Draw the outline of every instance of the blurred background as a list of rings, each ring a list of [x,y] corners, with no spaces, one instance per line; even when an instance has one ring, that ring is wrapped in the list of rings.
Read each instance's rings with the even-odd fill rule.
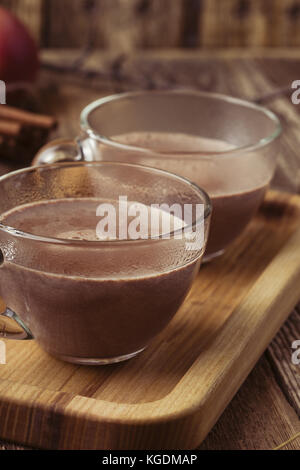
[[[99,48],[127,52],[147,48],[180,48],[259,47],[296,47],[300,45],[300,1],[296,0],[0,0],[0,5],[12,10],[27,26],[40,46],[44,48],[77,48],[88,42]]]
[[[47,115],[46,123],[40,117],[24,116],[3,106],[0,118],[0,159],[10,165],[0,167],[0,173],[11,169],[12,161],[19,165],[30,162],[37,151],[48,140],[54,137],[76,136],[79,132],[79,118],[81,110],[89,103],[102,96],[123,91],[186,88],[227,94],[269,106],[281,119],[284,130],[284,155],[280,164],[280,178],[275,179],[279,186],[299,192],[299,146],[300,106],[291,106],[291,83],[300,78],[300,0],[0,0],[0,79],[7,84],[7,105],[35,113]]]

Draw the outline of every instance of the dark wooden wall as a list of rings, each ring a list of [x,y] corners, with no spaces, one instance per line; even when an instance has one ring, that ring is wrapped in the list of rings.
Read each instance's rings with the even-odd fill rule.
[[[0,4],[12,10],[27,24],[42,47],[79,47],[88,41],[93,41],[97,47],[123,50],[127,51],[139,48],[186,47],[199,47],[300,46],[300,0],[0,0]]]

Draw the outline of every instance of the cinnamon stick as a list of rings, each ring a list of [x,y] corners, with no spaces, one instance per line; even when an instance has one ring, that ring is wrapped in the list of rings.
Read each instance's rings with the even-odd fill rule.
[[[0,105],[0,120],[14,121],[20,124],[23,124],[28,126],[44,128],[50,130],[54,129],[57,124],[56,118],[50,116],[39,114],[34,113],[6,105]]]
[[[12,121],[7,121],[0,119],[0,135],[13,137],[17,137],[21,134],[22,128],[22,127],[21,123]]]

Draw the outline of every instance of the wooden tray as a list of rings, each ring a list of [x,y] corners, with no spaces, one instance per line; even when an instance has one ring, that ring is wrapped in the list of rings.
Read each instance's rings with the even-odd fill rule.
[[[75,366],[55,360],[42,351],[35,342],[7,341],[7,365],[0,365],[0,438],[36,447],[54,449],[193,449],[203,440],[286,318],[300,297],[300,197],[271,192],[260,211],[245,233],[220,259],[202,267],[188,298],[169,326],[144,353],[128,362],[113,366],[93,367]]]

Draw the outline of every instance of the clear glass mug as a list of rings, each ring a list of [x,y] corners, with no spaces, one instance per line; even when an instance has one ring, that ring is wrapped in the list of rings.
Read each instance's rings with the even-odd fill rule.
[[[81,124],[82,134],[73,141],[62,140],[49,144],[40,151],[34,160],[35,165],[68,160],[83,161],[101,160],[131,162],[159,168],[184,176],[206,190],[212,200],[213,210],[210,232],[205,259],[208,260],[222,253],[227,246],[242,232],[255,213],[262,201],[275,171],[281,125],[275,114],[265,108],[246,101],[218,94],[183,90],[175,91],[132,92],[102,98],[86,107],[81,113]]]
[[[186,296],[197,272],[205,247],[209,225],[211,208],[209,197],[203,190],[181,177],[159,170],[136,165],[111,162],[78,163],[64,163],[33,167],[13,172],[0,178],[0,294],[8,308],[0,317],[0,336],[15,339],[30,339],[34,337],[41,347],[49,353],[63,360],[74,363],[96,365],[122,361],[133,357],[147,346],[152,339],[170,322]],[[52,205],[63,200],[74,204],[74,200],[105,201],[116,204],[120,196],[148,206],[152,204],[185,205],[202,205],[205,209],[200,217],[194,211],[185,232],[177,230],[145,239],[88,240],[48,236],[49,228],[36,233],[35,229],[24,231],[17,219],[11,218],[19,214],[14,209],[31,210],[41,204]],[[203,244],[188,250],[186,244],[195,228],[200,226],[203,230]],[[50,218],[45,217],[45,206],[42,206],[42,227],[47,227]],[[62,221],[60,209],[55,215],[55,226]],[[75,213],[76,221],[83,220],[85,212]],[[96,211],[92,226],[86,228],[96,232]],[[33,227],[31,219],[33,213],[27,212],[29,218],[28,227]]]

